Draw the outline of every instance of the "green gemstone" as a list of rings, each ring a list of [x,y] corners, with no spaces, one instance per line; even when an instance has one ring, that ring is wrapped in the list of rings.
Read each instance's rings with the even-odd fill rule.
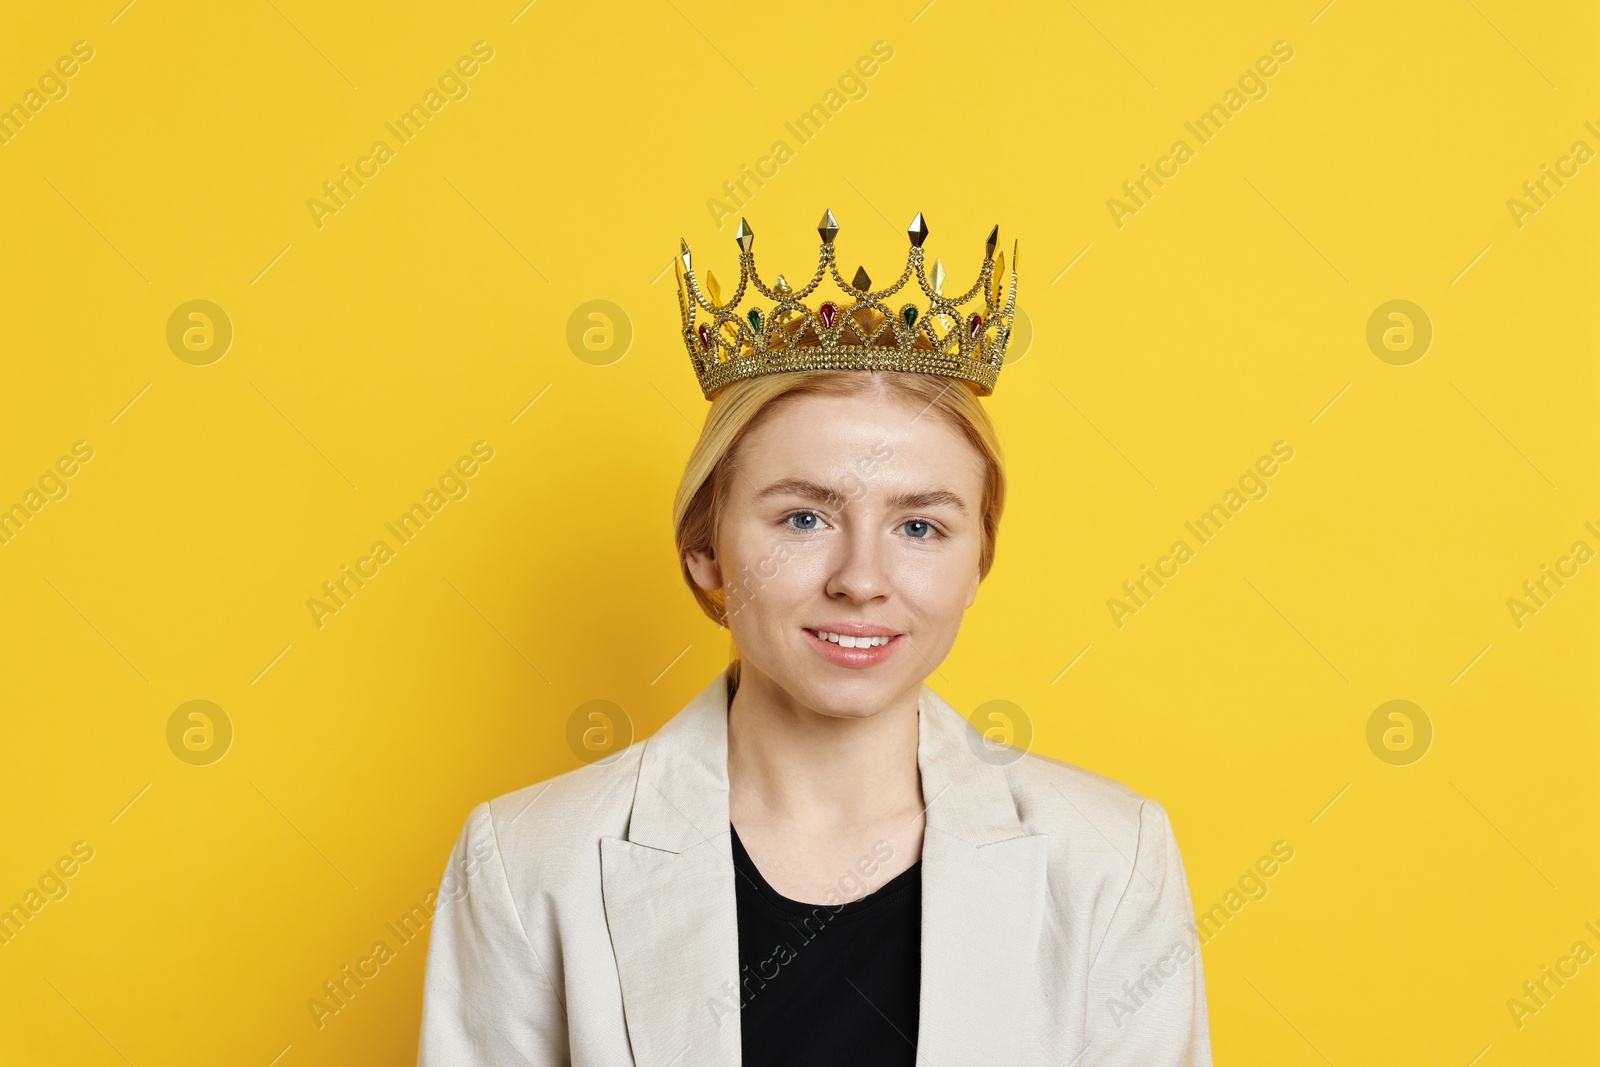
[[[916,307],[906,307],[901,314],[906,328],[911,329],[914,325],[918,314]]]
[[[762,326],[762,316],[760,310],[752,308],[748,311],[747,318],[753,331],[760,333]]]

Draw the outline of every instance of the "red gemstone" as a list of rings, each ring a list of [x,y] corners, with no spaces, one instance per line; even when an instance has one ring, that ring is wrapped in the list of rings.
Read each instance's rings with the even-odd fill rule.
[[[703,348],[708,350],[711,346],[710,331],[707,324],[701,323],[698,328],[698,336]]]
[[[981,331],[983,323],[981,316],[977,314],[973,314],[968,322],[969,337],[973,339],[977,339]]]
[[[819,314],[825,328],[831,328],[834,322],[836,314],[836,309],[834,304],[830,302],[824,302],[819,309]]]

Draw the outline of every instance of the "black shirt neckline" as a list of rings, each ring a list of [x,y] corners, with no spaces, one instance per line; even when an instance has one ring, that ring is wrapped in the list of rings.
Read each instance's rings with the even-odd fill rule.
[[[771,886],[756,866],[730,821],[732,849],[736,870],[745,875],[763,905],[784,917],[811,917],[820,909],[830,912],[832,921],[857,917],[870,912],[882,903],[901,899],[910,890],[920,886],[922,861],[920,857],[909,867],[866,896],[850,899],[837,904],[803,902],[786,897]]]

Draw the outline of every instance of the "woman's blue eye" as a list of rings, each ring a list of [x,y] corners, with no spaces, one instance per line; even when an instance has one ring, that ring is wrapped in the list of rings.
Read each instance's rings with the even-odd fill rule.
[[[805,530],[815,529],[815,524],[817,517],[814,513],[806,512],[801,512],[790,516],[788,521],[793,522],[797,520],[805,521],[809,519],[812,525],[802,525],[793,528]]]
[[[930,523],[923,520],[909,520],[903,525],[906,527],[922,527],[929,534],[933,533],[933,529]],[[914,539],[928,539],[926,536],[919,534],[913,534]]]

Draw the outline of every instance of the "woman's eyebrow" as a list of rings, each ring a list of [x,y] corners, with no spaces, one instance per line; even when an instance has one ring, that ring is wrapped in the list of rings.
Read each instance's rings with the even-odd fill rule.
[[[816,501],[832,503],[848,499],[848,493],[802,478],[785,478],[772,483],[759,491],[756,497],[758,501],[775,496],[793,496]],[[888,502],[891,509],[919,509],[940,506],[950,506],[963,515],[967,514],[966,505],[959,495],[945,488],[896,493]]]
[[[952,507],[963,515],[967,514],[967,508],[959,495],[947,489],[941,488],[896,494],[889,501],[891,508],[916,510],[944,505]]]
[[[757,493],[756,500],[760,501],[775,496],[793,496],[821,502],[831,502],[845,499],[846,494],[803,478],[790,477],[773,482]]]

